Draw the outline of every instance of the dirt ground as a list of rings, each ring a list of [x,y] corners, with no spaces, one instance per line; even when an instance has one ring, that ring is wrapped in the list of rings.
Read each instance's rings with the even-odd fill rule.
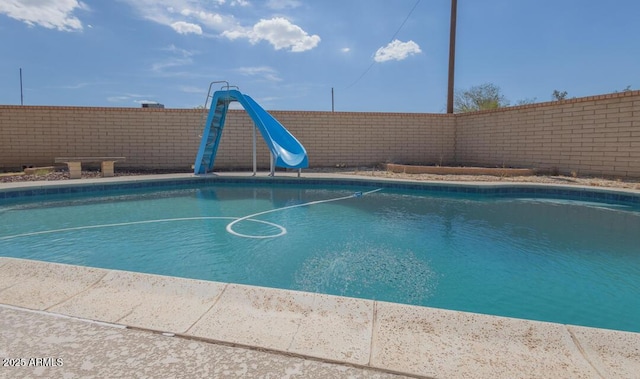
[[[553,175],[517,176],[469,175],[449,175],[427,174],[415,174],[397,173],[386,171],[369,169],[369,170],[358,169],[358,170],[345,171],[340,173],[347,174],[369,175],[377,177],[395,178],[422,181],[461,181],[490,182],[519,183],[541,183],[601,187],[620,188],[640,190],[640,178],[636,179],[607,178]]]
[[[329,173],[333,172],[341,174],[367,176],[382,178],[392,178],[423,181],[464,181],[518,183],[541,183],[616,188],[640,190],[640,179],[629,179],[552,175],[518,176],[468,175],[409,174],[403,173],[395,173],[372,167],[359,167],[357,168],[343,168],[315,169],[303,170],[303,172],[318,172]],[[18,173],[0,174],[0,183],[7,182],[69,180],[69,171],[55,171],[42,175],[29,175]],[[124,170],[116,170],[115,176],[126,176],[155,174],[168,172],[152,170],[146,171]],[[91,178],[100,177],[100,171],[82,171],[82,178]]]

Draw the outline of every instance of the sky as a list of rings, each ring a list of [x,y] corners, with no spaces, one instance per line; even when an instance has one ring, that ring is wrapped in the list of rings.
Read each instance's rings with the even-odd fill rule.
[[[446,112],[451,0],[1,0],[0,5],[0,104],[117,107],[139,107],[144,103],[162,103],[167,108],[194,108],[203,106],[211,81],[228,81],[269,110],[346,111],[442,113]],[[640,89],[640,0],[458,0],[455,87],[458,91],[486,83],[497,85],[510,103],[551,101],[553,90],[566,91],[569,98]]]

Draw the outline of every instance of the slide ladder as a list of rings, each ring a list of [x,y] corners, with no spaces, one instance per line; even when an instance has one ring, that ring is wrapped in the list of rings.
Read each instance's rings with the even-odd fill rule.
[[[230,89],[227,84],[227,89],[216,91],[213,95],[210,108],[203,132],[200,146],[194,166],[194,174],[205,174],[212,171],[230,102],[237,101],[242,105],[254,122],[255,126],[260,132],[270,151],[273,159],[272,163],[277,167],[294,168],[300,169],[308,167],[308,157],[302,144],[277,120],[250,97],[234,89]],[[207,102],[210,96],[208,95]],[[209,95],[211,90],[210,86]]]
[[[213,96],[211,110],[207,119],[202,137],[201,146],[202,153],[199,152],[195,166],[200,168],[194,173],[203,174],[212,171],[215,158],[219,144],[226,116],[230,101],[222,96],[218,96],[218,92]]]

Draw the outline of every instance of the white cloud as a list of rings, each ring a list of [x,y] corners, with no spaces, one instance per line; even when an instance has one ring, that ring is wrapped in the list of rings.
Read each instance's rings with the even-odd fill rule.
[[[297,0],[269,0],[267,3],[267,7],[271,8],[272,9],[279,10],[289,8],[295,8],[300,6],[301,2]]]
[[[284,49],[288,49],[293,52],[301,52],[315,48],[321,40],[318,35],[310,35],[301,28],[283,17],[277,17],[268,20],[262,19],[251,28],[240,28],[230,31],[225,31],[223,35],[232,40],[239,38],[248,38],[252,44],[265,40],[272,44],[276,50]]]
[[[206,25],[212,28],[216,29],[221,30],[228,26],[235,25],[232,21],[232,17],[228,17],[226,18],[219,14],[218,13],[208,12],[200,10],[193,10],[186,8],[179,12],[182,15],[188,17],[194,18]]]
[[[81,83],[65,85],[54,87],[52,88],[57,88],[71,90],[81,89],[90,86],[95,86],[107,84],[107,82],[79,82]]]
[[[225,1],[220,0],[212,2],[196,0],[119,0],[130,5],[142,17],[160,24],[172,27],[177,22],[181,22],[190,23],[196,25],[200,24],[219,32],[237,27],[237,23],[232,15],[228,15],[222,14],[217,11],[220,7],[225,6]]]
[[[196,34],[200,35],[203,34],[202,29],[199,25],[182,21],[177,21],[179,22],[175,22],[170,25],[177,33],[182,34]]]
[[[62,31],[78,31],[83,29],[82,23],[73,12],[79,10],[87,10],[89,9],[85,4],[78,0],[40,0],[36,1],[30,0],[2,0],[0,3],[0,14],[4,14],[11,18],[24,22],[32,26],[36,25],[51,29],[56,29]]]
[[[344,53],[349,53],[351,50],[351,48],[347,47],[345,47],[339,50]]]
[[[230,5],[233,6],[248,6],[249,4],[250,3],[246,0],[231,0]],[[226,3],[226,0],[215,0],[215,1],[218,5],[222,5]]]
[[[262,19],[254,25],[249,27],[241,25],[232,14],[221,12],[222,8],[238,6],[245,7],[250,6],[249,0],[218,0],[214,1],[190,0],[119,0],[130,5],[144,18],[171,27],[178,33],[204,35],[207,30],[212,30],[231,40],[246,38],[253,44],[263,41],[267,41],[277,50],[285,49],[294,52],[300,52],[310,50],[316,47],[320,41],[320,37],[316,35],[310,35],[299,26],[282,17],[276,17],[269,19]],[[300,1],[288,0],[271,0],[267,5],[273,8],[292,8],[300,5]]]
[[[165,71],[166,69],[184,66],[192,64],[192,60],[189,58],[170,58],[160,62],[153,63],[151,68],[154,72],[161,73]]]
[[[151,70],[155,73],[162,76],[181,76],[185,74],[183,72],[176,71],[176,68],[192,65],[194,60],[191,58],[199,53],[196,51],[191,51],[179,48],[172,44],[160,50],[170,52],[169,56],[164,57],[151,65]]]
[[[114,102],[118,103],[125,102],[130,102],[139,103],[145,101],[143,100],[135,100],[141,98],[148,97],[148,95],[136,94],[121,94],[123,95],[119,95],[111,96],[107,97],[107,101],[110,102]]]
[[[167,51],[174,53],[178,55],[181,55],[186,58],[194,55],[198,52],[194,51],[190,51],[185,49],[183,49],[176,47],[173,43],[165,48],[163,48],[160,50]]]
[[[277,71],[270,67],[264,66],[260,66],[258,67],[241,67],[235,70],[245,76],[259,76],[266,80],[274,82],[283,80],[277,75]]]
[[[250,5],[248,1],[246,0],[232,0],[231,2],[231,6],[238,6],[245,7]]]
[[[391,60],[396,60],[398,61],[403,60],[412,55],[416,54],[421,53],[421,49],[414,41],[410,40],[406,42],[402,42],[396,39],[391,42],[386,46],[379,48],[376,52],[374,58],[375,62],[385,62]]]

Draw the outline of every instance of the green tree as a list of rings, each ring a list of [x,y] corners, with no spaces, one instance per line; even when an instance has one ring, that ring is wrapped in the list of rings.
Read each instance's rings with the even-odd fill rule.
[[[535,97],[531,98],[527,98],[519,100],[514,104],[516,105],[526,105],[533,104],[537,102],[537,98]]]
[[[552,94],[552,100],[557,101],[564,100],[567,98],[568,92],[566,91],[562,91],[554,90]]]
[[[485,83],[480,85],[474,86],[467,90],[456,90],[455,92],[454,109],[456,113],[470,112],[471,111],[488,110],[508,106],[509,102],[502,94],[499,87],[491,83]]]
[[[628,92],[632,91],[632,89],[630,85],[626,86],[622,91],[617,91],[619,90],[614,91],[614,93],[624,92]]]

